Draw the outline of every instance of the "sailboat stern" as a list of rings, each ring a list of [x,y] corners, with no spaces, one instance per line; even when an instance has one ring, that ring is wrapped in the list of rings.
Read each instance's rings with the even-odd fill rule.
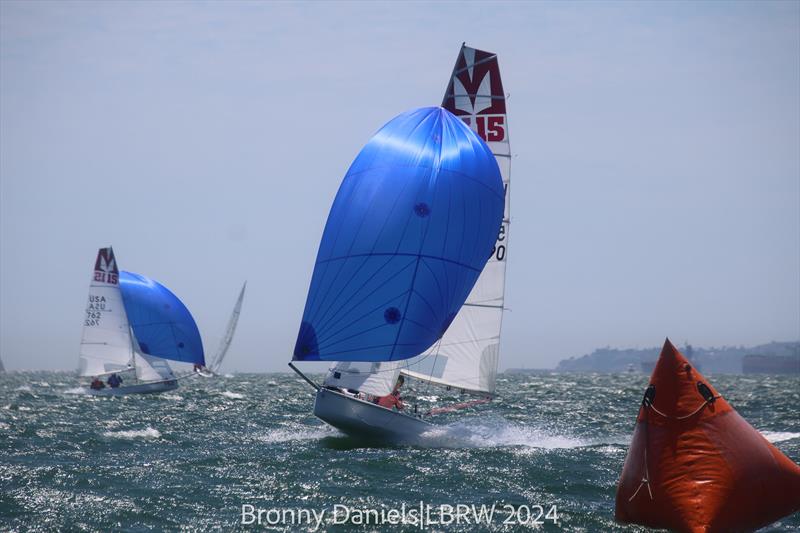
[[[408,443],[417,441],[422,434],[433,427],[430,423],[397,411],[390,410],[372,403],[330,389],[322,388],[317,392],[314,408],[314,415],[335,428],[352,437],[394,443]]]

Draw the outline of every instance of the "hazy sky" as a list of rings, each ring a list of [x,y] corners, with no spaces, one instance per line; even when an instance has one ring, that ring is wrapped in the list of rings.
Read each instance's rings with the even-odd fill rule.
[[[324,223],[336,190],[352,159],[373,133],[390,118],[413,107],[439,104],[461,43],[498,53],[508,101],[512,165],[512,221],[501,367],[546,367],[601,346],[658,346],[666,336],[701,346],[800,339],[800,2],[584,3],[336,3],[0,2],[0,8],[0,355],[8,368],[75,369],[88,284],[97,248],[113,244],[120,267],[153,277],[172,289],[195,314],[209,357],[216,348],[242,282],[248,279],[248,292],[226,370],[283,371],[292,352]]]

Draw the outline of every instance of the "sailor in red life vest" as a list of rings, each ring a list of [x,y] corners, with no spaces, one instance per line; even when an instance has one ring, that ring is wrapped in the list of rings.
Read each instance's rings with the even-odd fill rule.
[[[404,378],[401,374],[398,378],[396,385],[390,394],[377,398],[374,402],[383,407],[389,409],[395,408],[401,411],[404,407],[399,390],[404,383]]]

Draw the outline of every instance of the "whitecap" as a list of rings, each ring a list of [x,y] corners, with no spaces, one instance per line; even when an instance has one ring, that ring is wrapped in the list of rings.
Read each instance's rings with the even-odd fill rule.
[[[148,426],[147,428],[140,430],[133,430],[111,431],[104,432],[103,435],[108,438],[116,438],[129,440],[142,438],[143,439],[156,439],[161,437],[161,433],[154,428]]]
[[[314,429],[277,429],[256,437],[258,441],[269,443],[278,443],[302,440],[316,440],[340,434],[333,429],[326,426]]]
[[[800,433],[790,432],[765,431],[761,431],[761,433],[768,441],[772,443],[776,443],[790,440],[800,438]]]
[[[175,394],[170,394],[166,393],[160,395],[159,394],[160,398],[165,399],[176,401],[183,400],[183,397],[179,395]]]
[[[225,391],[221,393],[222,395],[228,398],[235,399],[243,399],[246,397],[242,394],[228,391]]]
[[[77,387],[73,388],[70,388],[63,391],[64,394],[88,394],[88,392],[86,388],[82,387]]]

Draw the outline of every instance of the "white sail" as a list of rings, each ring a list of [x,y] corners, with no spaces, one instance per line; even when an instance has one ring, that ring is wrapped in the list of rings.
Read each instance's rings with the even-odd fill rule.
[[[84,376],[97,376],[129,369],[132,356],[132,343],[127,316],[119,287],[119,274],[112,248],[99,249],[89,290],[89,294],[84,321],[79,360],[79,375]]]
[[[150,356],[140,353],[136,353],[134,357],[135,361],[136,376],[139,381],[145,382],[169,380],[176,379],[169,365],[164,359]]]
[[[0,373],[5,373],[5,369],[1,358],[0,360]]]
[[[400,363],[396,362],[338,362],[335,367],[330,369],[324,381],[324,385],[357,391],[377,396],[383,396],[392,391],[400,371]]]
[[[508,246],[510,215],[510,151],[505,99],[496,55],[462,45],[442,106],[461,118],[486,141],[496,158],[501,172],[505,190],[505,210],[504,217],[492,255],[462,308],[440,341],[425,353],[404,363],[401,373],[411,377],[471,392],[493,394],[495,386],[504,300],[506,259],[508,254]]]
[[[214,372],[218,372],[233,339],[241,311],[246,285],[246,281],[242,287],[231,316],[228,322],[225,334],[222,340],[209,368]]]

